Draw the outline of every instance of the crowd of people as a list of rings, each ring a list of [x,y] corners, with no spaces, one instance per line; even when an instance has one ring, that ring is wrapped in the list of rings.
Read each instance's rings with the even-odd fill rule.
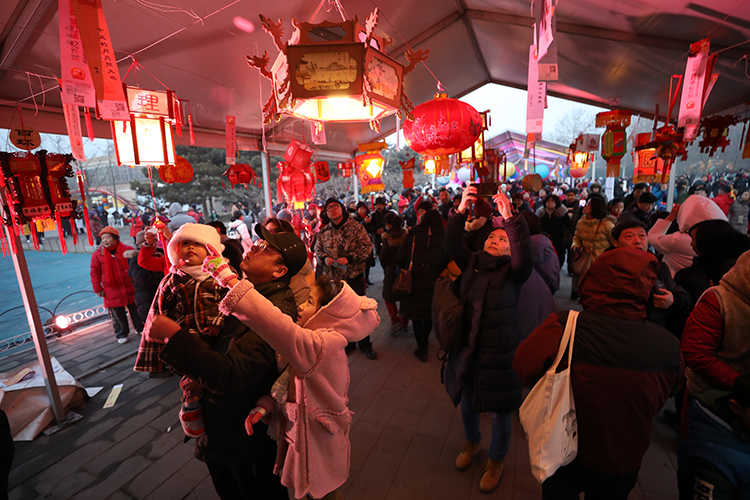
[[[574,187],[549,181],[537,192],[525,191],[520,181],[501,185],[493,198],[478,197],[474,187],[413,190],[361,200],[346,195],[309,203],[303,211],[278,204],[271,218],[238,205],[228,226],[216,219],[206,223],[175,202],[166,215],[133,214],[131,232],[136,248],[123,244],[118,230],[108,225],[100,230],[101,246],[91,258],[92,285],[109,309],[118,343],[128,342],[128,314],[137,333],[142,333],[135,369],[156,377],[181,375],[182,403],[179,414],[185,435],[196,440],[196,457],[206,463],[220,498],[285,498],[288,487],[299,497],[338,499],[348,474],[350,412],[347,406],[348,354],[358,347],[370,361],[379,359],[369,336],[378,325],[377,302],[367,295],[373,266],[383,268],[382,298],[390,320],[384,333],[394,336],[413,330],[416,359],[429,361],[438,279],[450,279],[463,308],[460,347],[434,352],[442,358],[445,389],[453,404],[460,407],[466,441],[454,464],[458,470],[468,470],[481,448],[480,413],[489,412],[492,422],[488,458],[478,489],[487,494],[498,487],[511,434],[512,417],[523,401],[523,387],[533,386],[553,363],[569,316],[552,299],[566,273],[571,279],[571,297],[584,308],[577,320],[574,354],[570,360],[578,430],[578,456],[543,482],[543,499],[625,498],[634,487],[650,438],[653,419],[673,397],[676,411],[666,415],[680,428],[679,479],[681,499],[711,490],[715,498],[739,498],[750,493],[750,342],[746,321],[750,314],[749,192],[744,172],[715,179],[677,178],[673,210],[667,211],[665,185],[616,183],[608,198],[599,182],[584,182]],[[406,275],[411,279],[408,290],[394,285]]]

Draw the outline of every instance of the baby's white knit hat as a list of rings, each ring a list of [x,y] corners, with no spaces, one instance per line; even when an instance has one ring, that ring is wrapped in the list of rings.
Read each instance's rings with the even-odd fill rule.
[[[179,228],[173,235],[172,239],[169,242],[167,251],[169,259],[172,265],[177,265],[180,259],[178,248],[179,241],[192,241],[206,246],[210,244],[220,253],[224,251],[224,246],[218,233],[214,227],[202,224],[190,223],[186,223]]]

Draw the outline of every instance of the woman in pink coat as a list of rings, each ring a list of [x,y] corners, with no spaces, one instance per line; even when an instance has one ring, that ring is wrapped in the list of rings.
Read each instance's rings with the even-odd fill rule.
[[[377,302],[373,299],[357,295],[345,282],[332,282],[321,276],[312,288],[308,303],[300,307],[297,325],[255,289],[249,281],[229,280],[230,291],[219,306],[225,315],[233,315],[252,329],[270,345],[288,366],[275,385],[272,394],[276,402],[268,432],[279,442],[275,472],[281,471],[281,484],[295,489],[295,498],[302,498],[306,495],[316,498],[341,499],[339,488],[348,479],[350,456],[349,432],[352,412],[348,408],[349,369],[345,348],[349,342],[357,342],[371,333],[378,326]],[[248,432],[252,433],[252,424],[261,417],[255,409],[247,419]]]
[[[90,274],[91,281],[94,292],[103,299],[103,304],[108,310],[118,343],[123,344],[128,342],[129,327],[127,318],[126,307],[129,312],[135,329],[139,334],[143,329],[143,323],[137,312],[134,289],[128,273],[129,267],[128,261],[123,255],[124,250],[133,250],[133,247],[121,243],[118,230],[110,225],[101,230],[100,236],[103,244],[92,254]]]

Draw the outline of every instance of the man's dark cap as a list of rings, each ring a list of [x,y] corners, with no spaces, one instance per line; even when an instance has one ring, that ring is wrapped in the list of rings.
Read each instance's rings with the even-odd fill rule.
[[[255,232],[273,248],[281,254],[285,265],[288,270],[287,276],[290,278],[298,273],[306,263],[307,257],[307,251],[303,242],[294,232],[285,232],[273,234],[268,231],[262,224],[256,224],[255,228]]]
[[[375,200],[375,205],[386,205],[385,199],[382,197],[377,197]]]
[[[648,184],[646,183],[638,183],[633,186],[634,191],[636,189],[638,189],[643,190],[648,188]]]

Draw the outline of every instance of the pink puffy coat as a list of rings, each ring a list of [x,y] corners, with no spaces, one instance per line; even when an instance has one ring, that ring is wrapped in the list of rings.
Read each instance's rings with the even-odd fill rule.
[[[102,246],[92,254],[90,276],[93,289],[97,293],[103,290],[104,308],[123,307],[135,302],[134,295],[134,289],[128,273],[129,266],[128,261],[123,255],[124,250],[133,250],[133,247],[118,242],[115,252],[111,257],[104,254],[107,250]],[[108,267],[115,275],[110,278],[107,272]],[[111,266],[107,266],[106,259],[111,259]]]
[[[257,291],[249,281],[243,280],[232,289],[219,306],[222,313],[234,315],[266,341],[292,367],[287,402],[274,412],[269,432],[278,442],[276,473],[283,467],[281,481],[284,486],[295,488],[295,498],[301,498],[308,494],[319,499],[343,484],[348,477],[350,462],[349,432],[352,412],[347,408],[348,398],[349,374],[347,357],[344,349],[348,343],[361,340],[376,328],[380,320],[377,311],[377,302],[373,299],[357,295],[348,285],[327,305],[322,308],[302,327],[297,325]],[[280,429],[279,435],[273,435],[273,429]]]

